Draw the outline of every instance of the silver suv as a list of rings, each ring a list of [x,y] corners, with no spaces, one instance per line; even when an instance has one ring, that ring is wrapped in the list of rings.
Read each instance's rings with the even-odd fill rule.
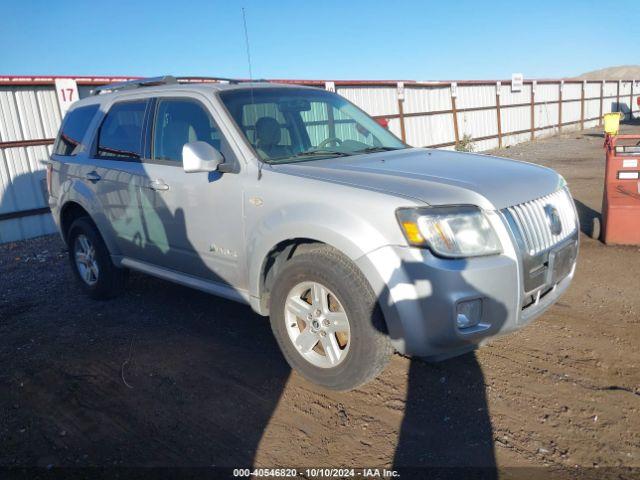
[[[49,202],[81,287],[94,299],[109,298],[123,289],[129,268],[250,305],[259,314],[270,317],[273,332],[289,364],[312,381],[332,389],[347,390],[376,377],[394,351],[438,360],[468,352],[492,337],[522,327],[546,310],[567,288],[573,276],[578,247],[578,218],[564,179],[554,171],[537,165],[482,155],[409,147],[361,110],[338,95],[320,89],[262,83],[180,84],[170,77],[109,86],[74,104],[65,118],[48,166]]]

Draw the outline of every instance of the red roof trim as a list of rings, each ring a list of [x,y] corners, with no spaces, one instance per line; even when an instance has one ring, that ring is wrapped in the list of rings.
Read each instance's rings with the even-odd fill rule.
[[[329,80],[307,79],[268,79],[269,82],[276,83],[295,84],[319,86],[324,86],[326,82],[332,82],[338,86],[395,86],[399,82],[403,82],[407,86],[448,86],[454,82],[460,85],[494,85],[498,81],[504,84],[510,84],[511,80],[455,80],[433,81],[398,80]],[[53,85],[56,79],[74,79],[80,86],[103,85],[111,83],[139,79],[145,77],[117,76],[58,76],[54,75],[42,76],[0,75],[0,85],[15,85],[19,86],[38,85]],[[534,81],[538,83],[557,83],[561,81],[568,83],[582,83],[583,79],[559,78],[557,79],[525,79],[524,83],[530,84]],[[184,83],[206,83],[219,81],[212,77],[183,77],[178,79]],[[601,83],[602,80],[583,80],[587,83]],[[243,82],[249,79],[238,79]],[[615,82],[618,80],[610,80],[607,82]]]
[[[141,78],[139,77],[125,77],[97,76],[94,77],[84,76],[6,76],[0,76],[0,85],[50,85],[54,84],[56,79],[73,79],[80,85],[102,85],[115,82],[131,80]]]

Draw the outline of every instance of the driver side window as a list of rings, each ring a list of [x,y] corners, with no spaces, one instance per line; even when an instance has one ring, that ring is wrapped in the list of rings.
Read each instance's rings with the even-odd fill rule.
[[[197,141],[204,141],[220,151],[222,150],[221,141],[221,135],[215,123],[208,112],[197,101],[188,99],[159,99],[158,101],[153,132],[153,150],[152,157],[155,161],[182,163],[182,148],[187,143]]]

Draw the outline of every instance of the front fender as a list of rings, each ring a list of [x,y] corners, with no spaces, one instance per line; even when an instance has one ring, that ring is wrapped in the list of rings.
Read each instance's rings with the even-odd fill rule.
[[[292,206],[279,208],[262,217],[247,229],[246,239],[249,276],[249,290],[252,297],[259,298],[263,294],[260,290],[262,271],[266,259],[271,250],[280,243],[288,240],[303,239],[325,243],[337,249],[351,259],[355,260],[368,252],[388,243],[384,234],[361,216],[346,210],[329,210],[326,205],[310,203],[298,203]]]

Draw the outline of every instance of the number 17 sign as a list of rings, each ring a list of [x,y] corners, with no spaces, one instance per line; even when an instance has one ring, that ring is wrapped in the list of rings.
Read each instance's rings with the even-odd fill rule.
[[[56,78],[55,83],[57,96],[62,116],[64,116],[71,105],[72,104],[79,99],[77,85],[75,79],[63,78]]]

